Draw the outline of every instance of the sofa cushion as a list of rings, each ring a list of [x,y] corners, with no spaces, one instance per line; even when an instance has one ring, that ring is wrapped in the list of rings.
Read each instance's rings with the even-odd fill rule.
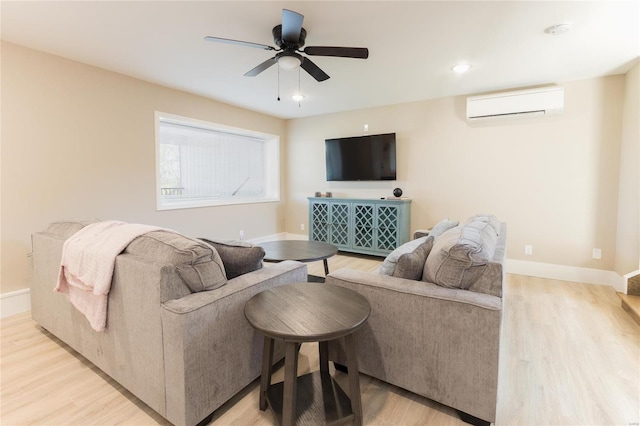
[[[168,231],[153,231],[134,239],[123,252],[131,254],[159,263],[166,263],[174,265],[180,277],[192,293],[216,289],[226,283],[227,279],[225,272],[225,268],[220,256],[214,248],[203,242],[180,234]]]
[[[490,225],[496,233],[499,234],[501,228],[501,224],[497,217],[493,215],[489,214],[479,214],[474,216],[473,216],[468,219],[464,222],[465,225],[474,222],[484,222]]]
[[[451,288],[469,289],[474,281],[482,275],[486,266],[494,256],[497,240],[497,234],[489,221],[477,220],[448,230],[435,240],[434,245],[425,263],[422,280],[432,282],[438,285]]]
[[[400,246],[394,250],[389,254],[387,256],[380,267],[378,271],[380,274],[392,276],[397,266],[398,260],[400,256],[406,253],[411,253],[417,249],[421,245],[425,242],[428,237],[422,237],[417,239],[410,241]]]
[[[62,221],[50,223],[45,232],[55,235],[64,239],[67,239],[77,232],[79,231],[89,224],[98,222],[98,219],[86,219],[88,220],[66,221]]]
[[[421,280],[423,273],[425,262],[432,248],[434,240],[434,237],[430,236],[426,238],[425,242],[420,245],[412,252],[402,254],[398,259],[397,264],[392,276],[402,278],[414,280]]]
[[[226,275],[229,280],[241,275],[263,268],[263,260],[265,253],[263,248],[254,244],[242,241],[228,240],[212,240],[201,238],[201,240],[214,247],[220,256],[225,267]]]
[[[448,230],[456,226],[460,223],[457,221],[447,219],[443,219],[431,228],[428,235],[435,237],[437,237],[441,235]]]

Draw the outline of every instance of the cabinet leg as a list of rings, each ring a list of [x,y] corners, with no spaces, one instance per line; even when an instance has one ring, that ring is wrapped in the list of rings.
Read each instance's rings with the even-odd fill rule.
[[[283,405],[282,422],[284,426],[294,426],[296,419],[296,408],[297,386],[297,374],[298,352],[299,344],[295,342],[285,342],[285,368],[284,377],[283,400]]]

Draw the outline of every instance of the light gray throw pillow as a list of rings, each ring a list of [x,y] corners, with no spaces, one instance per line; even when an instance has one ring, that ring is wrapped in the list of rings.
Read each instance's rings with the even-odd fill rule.
[[[417,249],[420,245],[424,243],[428,237],[422,237],[408,242],[400,246],[391,252],[385,259],[379,269],[379,274],[393,276],[395,270],[397,266],[398,260],[400,256],[406,253],[410,253]]]
[[[496,233],[497,236],[500,232],[501,224],[497,217],[491,214],[480,214],[473,216],[466,220],[463,224],[468,224],[474,222],[483,222],[489,224]]]
[[[458,226],[459,222],[457,221],[447,219],[443,219],[443,220],[439,222],[435,225],[432,228],[429,232],[429,236],[437,237],[441,235],[448,230],[457,226]]]
[[[497,235],[489,222],[479,220],[448,230],[435,240],[434,245],[425,263],[422,280],[432,282],[443,287],[468,289],[477,278],[483,273],[486,266],[494,256],[497,242]]]
[[[393,273],[394,277],[409,279],[419,281],[422,277],[425,263],[434,243],[434,237],[430,236],[426,238],[424,243],[420,245],[412,252],[402,254],[398,259],[396,267]]]

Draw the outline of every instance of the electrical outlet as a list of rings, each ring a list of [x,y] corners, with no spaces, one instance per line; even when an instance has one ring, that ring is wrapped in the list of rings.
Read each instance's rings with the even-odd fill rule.
[[[305,224],[303,223],[301,224],[300,225],[300,230],[303,231],[305,230]]]
[[[593,248],[592,253],[592,258],[595,259],[601,259],[602,253],[600,248]]]
[[[364,131],[367,132],[368,132],[369,128],[368,124],[364,124]]]
[[[240,230],[239,232],[239,236],[240,240],[244,240],[245,236],[245,234],[244,230]]]
[[[532,255],[532,250],[533,252],[532,245],[525,245],[525,250],[524,248],[525,254],[526,255]]]

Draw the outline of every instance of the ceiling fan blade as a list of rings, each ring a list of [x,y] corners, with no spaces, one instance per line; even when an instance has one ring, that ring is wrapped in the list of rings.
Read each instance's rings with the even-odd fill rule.
[[[276,50],[274,47],[257,43],[236,40],[216,37],[206,36],[205,39],[207,41],[219,42],[221,43],[241,45],[243,46],[259,48],[266,50]]]
[[[256,76],[270,67],[276,63],[276,56],[265,61],[246,73],[245,72],[244,76],[251,77]]]
[[[324,81],[330,78],[327,74],[323,71],[314,63],[309,59],[304,56],[300,66],[313,77],[319,82]]]
[[[345,47],[312,46],[308,46],[303,51],[304,53],[313,56],[326,56],[343,57],[354,58],[367,59],[369,54],[368,50],[367,48]]]
[[[282,14],[282,38],[285,42],[294,44],[298,43],[302,26],[304,16],[296,12],[287,9],[283,9]]]

